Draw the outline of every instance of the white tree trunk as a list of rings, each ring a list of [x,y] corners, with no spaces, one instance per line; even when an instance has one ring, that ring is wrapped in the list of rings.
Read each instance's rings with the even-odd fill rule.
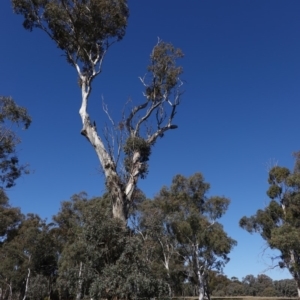
[[[10,283],[9,286],[9,295],[8,300],[12,300],[12,283]]]
[[[26,300],[28,289],[29,285],[30,273],[30,268],[28,268],[28,272],[26,280],[25,290],[23,300]]]
[[[82,276],[82,269],[83,265],[81,261],[80,264],[80,265],[78,277],[78,288],[76,298],[76,300],[80,300],[81,298],[82,285],[83,281]]]
[[[126,224],[127,218],[128,208],[132,198],[133,193],[136,187],[141,168],[142,167],[139,161],[140,157],[140,153],[137,152],[133,155],[132,162],[133,167],[127,183],[124,187],[117,172],[117,167],[113,158],[106,150],[103,142],[99,136],[96,127],[91,122],[87,111],[88,99],[91,89],[91,84],[86,76],[81,75],[82,104],[78,114],[80,114],[83,126],[81,134],[85,136],[94,148],[95,150],[105,175],[107,187],[112,197],[113,207],[113,216],[121,220]]]
[[[204,277],[201,271],[201,267],[199,263],[198,254],[198,246],[197,241],[193,246],[193,262],[194,266],[193,267],[195,271],[197,280],[198,291],[199,297],[198,295],[198,300],[203,300],[204,298],[205,292],[205,288]]]
[[[82,85],[81,84],[82,94],[82,104],[79,112],[82,121],[83,127],[80,133],[85,136],[94,148],[98,157],[106,178],[106,184],[111,194],[113,202],[113,216],[126,222],[127,218],[127,214],[125,205],[126,199],[124,192],[122,188],[120,180],[116,170],[116,166],[114,161],[105,148],[104,144],[97,132],[97,130],[90,120],[89,115],[87,112],[88,99],[90,92],[91,88],[91,84],[86,76],[81,75],[81,79]]]

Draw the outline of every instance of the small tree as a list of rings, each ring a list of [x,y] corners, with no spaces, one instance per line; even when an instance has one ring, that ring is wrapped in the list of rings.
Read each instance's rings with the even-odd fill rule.
[[[297,284],[298,290],[298,297],[300,297],[300,215],[300,152],[295,154],[296,161],[293,173],[285,167],[274,166],[270,171],[268,181],[270,185],[267,193],[271,200],[266,208],[258,210],[255,215],[248,217],[243,217],[240,221],[240,226],[251,233],[258,232],[271,248],[279,250],[282,254],[278,257],[279,261],[278,266],[282,268],[286,267],[293,277]]]
[[[82,103],[79,112],[83,126],[81,134],[86,137],[95,150],[106,178],[106,185],[112,198],[113,208],[113,216],[126,222],[129,208],[133,200],[133,195],[139,178],[144,178],[148,171],[148,162],[153,144],[168,130],[177,128],[173,121],[181,94],[179,88],[181,84],[179,76],[182,72],[181,68],[176,66],[176,60],[184,55],[170,44],[159,41],[152,51],[148,68],[148,76],[140,79],[145,89],[145,100],[132,108],[128,116],[124,116],[116,129],[121,134],[121,142],[117,150],[113,149],[105,136],[100,138],[95,123],[91,121],[88,112],[88,102],[92,87],[92,81],[102,72],[102,62],[110,46],[124,37],[129,13],[126,0],[88,0],[84,1],[70,0],[12,0],[14,11],[26,17],[23,24],[26,29],[39,28],[46,32],[50,37],[65,54],[68,63],[76,69],[79,77],[79,85],[81,89]],[[156,123],[155,130],[143,127],[152,117]],[[121,155],[122,163],[118,163]],[[124,157],[120,154],[124,150]]]

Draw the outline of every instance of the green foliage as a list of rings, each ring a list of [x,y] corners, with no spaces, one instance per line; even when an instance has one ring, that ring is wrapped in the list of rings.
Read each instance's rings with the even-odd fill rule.
[[[25,295],[26,282],[28,275],[32,286],[30,293],[32,299],[40,299],[47,296],[52,293],[53,286],[55,281],[55,275],[57,271],[57,251],[53,237],[50,230],[51,225],[48,225],[36,215],[32,214],[28,214],[25,219],[24,216],[14,227],[13,234],[7,234],[2,241],[0,248],[0,256],[1,260],[0,269],[0,288],[6,291],[4,297],[12,297],[17,300],[17,294],[22,299]]]
[[[148,99],[154,101],[162,101],[164,95],[168,95],[173,88],[177,86],[179,79],[179,77],[182,72],[182,68],[176,66],[176,62],[178,58],[182,58],[183,54],[181,50],[174,48],[174,46],[168,43],[162,42],[160,41],[154,48],[150,57],[151,59],[151,65],[148,66],[148,70],[153,76],[152,84],[146,88],[146,94]]]
[[[180,294],[187,288],[182,282],[190,282],[197,286],[197,271],[201,272],[204,280],[208,279],[208,274],[211,269],[221,271],[223,267],[229,260],[228,255],[236,242],[225,233],[221,224],[215,221],[225,213],[229,204],[229,200],[223,197],[215,197],[207,198],[206,194],[209,189],[209,184],[205,182],[202,174],[197,173],[189,177],[185,177],[181,175],[176,175],[173,179],[170,187],[163,187],[159,193],[154,199],[143,202],[139,208],[140,212],[139,227],[138,232],[140,232],[148,245],[146,254],[149,259],[153,260],[152,265],[155,265],[159,276],[163,279],[167,281],[173,292]]]
[[[15,231],[18,227],[24,216],[21,213],[19,208],[15,208],[10,206],[8,197],[2,189],[0,189],[0,247],[1,245],[5,239],[10,239],[14,237]]]
[[[20,125],[24,125],[24,129],[28,128],[31,122],[31,118],[28,114],[26,109],[17,105],[11,97],[6,97],[0,96],[0,180],[1,184],[0,188],[4,187],[9,188],[15,185],[15,180],[20,177],[24,173],[29,173],[25,165],[20,165],[19,160],[16,154],[16,146],[20,143],[20,139],[16,133],[17,129]]]
[[[81,62],[86,72],[91,75],[92,70],[91,61],[103,56],[108,46],[114,42],[122,39],[124,35],[127,24],[127,19],[129,14],[126,0],[110,1],[112,0],[87,0],[83,1],[69,0],[12,0],[13,7],[15,12],[24,16],[24,20],[23,24],[26,29],[31,30],[34,28],[39,28],[45,31],[67,55],[68,62],[71,58],[75,62]]]
[[[241,282],[235,277],[229,279],[225,276],[211,271],[209,284],[212,291],[212,295],[216,297],[235,296],[244,296],[267,297],[293,297],[297,296],[297,289],[296,282],[291,279],[286,279],[277,281],[273,281],[271,278],[264,274],[260,274],[256,277],[251,274],[244,277]]]
[[[129,299],[133,298],[150,297],[166,294],[166,286],[164,282],[156,279],[151,270],[141,254],[143,246],[142,241],[130,229],[126,228],[120,220],[112,218],[110,204],[107,198],[95,198],[87,201],[84,194],[72,196],[71,201],[62,203],[62,208],[59,214],[53,218],[61,225],[57,232],[58,239],[61,234],[62,240],[66,241],[63,246],[61,257],[59,264],[59,271],[58,286],[61,294],[65,298],[75,298],[79,293],[84,297],[93,297],[96,299],[104,298],[111,299],[116,297]],[[81,289],[79,283],[81,280]]]
[[[240,221],[240,226],[250,232],[258,232],[267,242],[272,249],[278,249],[281,253],[278,267],[287,267],[291,274],[300,286],[299,277],[300,279],[300,246],[299,242],[300,234],[300,184],[299,186],[300,178],[300,156],[299,152],[295,154],[296,161],[293,173],[285,167],[276,166],[270,170],[268,181],[270,185],[267,193],[271,200],[268,206],[263,210],[258,210],[254,216],[248,217],[243,217]]]

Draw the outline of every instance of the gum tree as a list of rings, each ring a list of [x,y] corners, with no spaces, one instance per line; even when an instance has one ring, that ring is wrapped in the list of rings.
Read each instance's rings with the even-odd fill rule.
[[[126,222],[129,208],[133,200],[135,190],[139,178],[144,178],[148,170],[147,162],[151,153],[151,149],[158,138],[163,136],[166,131],[177,128],[173,121],[181,94],[179,88],[181,84],[179,76],[182,72],[181,68],[176,66],[176,60],[184,55],[170,44],[159,41],[151,53],[147,76],[140,78],[145,89],[144,94],[145,100],[132,108],[128,115],[123,117],[117,128],[118,133],[121,138],[117,149],[113,149],[108,141],[107,136],[101,137],[95,123],[91,121],[88,111],[88,103],[94,79],[101,73],[103,60],[109,48],[124,37],[129,13],[126,0],[12,0],[13,7],[15,12],[24,16],[24,28],[30,30],[37,28],[42,29],[56,44],[65,54],[68,63],[75,68],[79,77],[79,85],[81,90],[82,102],[79,112],[83,126],[80,134],[86,137],[95,150],[106,178],[106,185],[111,195],[113,207],[113,216]],[[146,125],[152,118],[156,124],[153,131]]]
[[[300,151],[295,154],[296,160],[294,170],[292,171],[285,167],[274,166],[269,172],[269,176],[268,181],[270,185],[267,193],[271,200],[266,209],[259,209],[256,214],[250,217],[244,216],[240,221],[240,226],[251,233],[256,232],[260,234],[270,247],[272,249],[278,249],[282,254],[278,257],[279,261],[277,266],[281,268],[287,268],[297,283],[298,297],[300,297],[300,246],[299,242],[300,238]]]
[[[204,179],[201,173],[196,173],[188,178],[181,175],[176,175],[173,179],[170,187],[163,187],[153,201],[147,201],[142,208],[141,221],[141,234],[153,239],[158,244],[158,260],[164,267],[169,286],[174,278],[174,273],[180,273],[184,267],[186,275],[184,281],[193,282],[197,288],[198,299],[203,300],[205,296],[209,297],[208,282],[208,275],[211,270],[220,271],[229,260],[228,256],[233,247],[236,245],[236,241],[227,235],[222,226],[217,220],[223,216],[229,206],[230,200],[224,197],[213,196],[207,197],[210,186]],[[182,263],[181,271],[178,265],[180,262]],[[179,283],[174,280],[173,287]]]

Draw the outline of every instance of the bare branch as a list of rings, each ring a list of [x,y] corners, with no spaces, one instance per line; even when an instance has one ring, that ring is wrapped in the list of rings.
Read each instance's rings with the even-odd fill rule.
[[[148,103],[148,101],[146,101],[146,102],[140,105],[134,107],[131,112],[129,116],[126,120],[126,127],[129,133],[130,133],[134,130],[131,122],[132,122],[133,117],[137,114],[137,112],[147,107]]]
[[[141,124],[149,118],[155,109],[161,105],[161,103],[159,102],[155,103],[153,102],[150,108],[149,108],[144,116],[145,117],[140,118],[140,119],[136,125],[134,132],[134,135],[137,136],[139,132]]]
[[[107,104],[104,102],[104,98],[102,95],[102,106],[103,110],[106,114],[108,118],[112,124],[114,127],[115,125],[115,124],[109,113]]]

